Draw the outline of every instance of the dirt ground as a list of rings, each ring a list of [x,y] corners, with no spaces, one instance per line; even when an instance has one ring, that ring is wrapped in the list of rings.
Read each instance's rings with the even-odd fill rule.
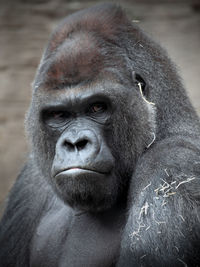
[[[50,33],[55,26],[64,16],[82,8],[84,8],[101,1],[34,0],[6,0],[0,0],[0,111],[0,214],[2,209],[4,200],[16,177],[24,163],[28,150],[27,144],[24,131],[24,117],[30,101],[31,93],[31,84],[44,47],[49,37]],[[198,113],[200,114],[200,12],[199,1],[185,0],[140,0],[135,1],[111,1],[121,3],[133,20],[138,20],[140,26],[167,49],[171,57],[176,63],[183,79],[189,95]]]

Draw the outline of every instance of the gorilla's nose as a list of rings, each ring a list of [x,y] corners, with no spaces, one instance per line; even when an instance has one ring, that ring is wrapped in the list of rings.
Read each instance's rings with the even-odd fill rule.
[[[64,134],[63,138],[62,147],[65,151],[72,154],[76,153],[80,154],[80,156],[89,158],[97,155],[100,149],[100,147],[98,139],[96,135],[93,131],[89,130],[83,130],[79,131],[70,131]]]
[[[76,150],[80,151],[87,148],[85,147],[90,143],[88,142],[90,141],[85,138],[81,138],[81,139],[74,141],[68,139],[64,141],[64,145],[68,151],[71,151]]]

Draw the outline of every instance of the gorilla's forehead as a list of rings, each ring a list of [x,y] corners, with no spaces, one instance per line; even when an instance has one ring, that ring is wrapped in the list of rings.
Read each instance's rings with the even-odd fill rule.
[[[75,34],[72,38],[67,38],[57,50],[52,57],[51,62],[47,68],[47,74],[46,78],[48,83],[53,84],[59,84],[57,83],[66,84],[76,84],[82,81],[91,79],[95,76],[101,71],[102,67],[103,57],[100,52],[100,50],[94,39],[90,34],[86,33]]]
[[[68,36],[56,49],[53,53],[46,55],[43,59],[41,63],[39,75],[36,78],[35,83],[47,88],[61,88],[72,85],[72,86],[90,81],[94,81],[99,75],[107,69],[112,69],[112,72],[118,73],[123,72],[124,66],[124,60],[120,53],[115,53],[109,43],[104,43],[102,46],[102,38],[99,36],[97,36],[93,33],[84,32],[76,32]],[[116,70],[116,64],[119,67]]]

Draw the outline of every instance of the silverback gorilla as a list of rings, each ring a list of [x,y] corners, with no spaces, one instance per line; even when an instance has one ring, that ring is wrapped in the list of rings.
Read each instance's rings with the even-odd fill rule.
[[[0,239],[0,266],[37,267],[87,267],[180,266],[200,266],[200,125],[199,120],[187,96],[174,67],[165,52],[128,19],[118,5],[106,3],[76,13],[63,20],[52,35],[43,56],[34,81],[32,102],[26,118],[26,127],[31,146],[31,151],[26,163],[12,190],[1,222]]]

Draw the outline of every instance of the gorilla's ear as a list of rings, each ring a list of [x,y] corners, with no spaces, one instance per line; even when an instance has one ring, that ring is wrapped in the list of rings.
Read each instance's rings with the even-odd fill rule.
[[[132,71],[132,79],[135,84],[136,84],[139,89],[141,88],[143,96],[148,97],[148,88],[147,84],[143,78],[142,78],[140,74],[139,74],[134,71]]]

